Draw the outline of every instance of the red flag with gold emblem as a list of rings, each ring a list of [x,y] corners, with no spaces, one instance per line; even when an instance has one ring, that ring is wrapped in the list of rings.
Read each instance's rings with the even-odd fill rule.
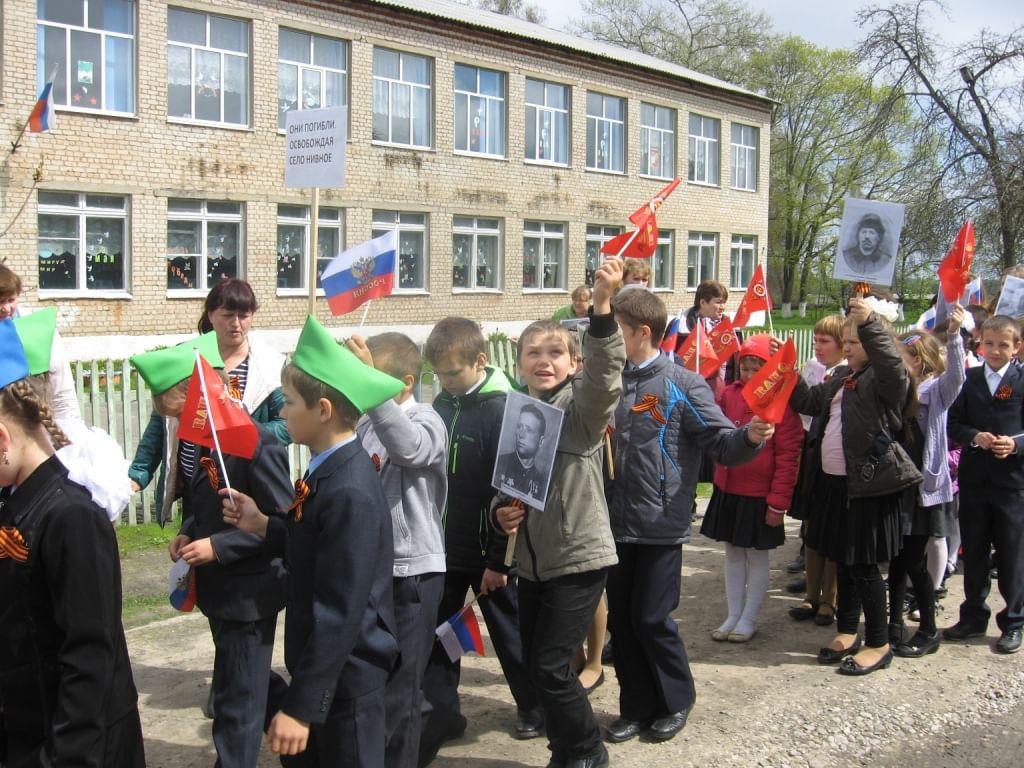
[[[761,368],[743,387],[742,396],[752,411],[766,422],[776,424],[782,421],[792,393],[796,385],[799,374],[797,368],[797,350],[791,337]]]
[[[945,299],[950,304],[958,302],[970,280],[970,272],[975,246],[973,223],[967,220],[962,226],[956,238],[952,247],[938,268],[938,275]]]
[[[707,335],[719,362],[724,363],[734,354],[739,352],[740,345],[732,323],[729,318],[724,316],[721,320]]]
[[[222,453],[251,459],[255,453],[259,439],[258,429],[241,404],[230,396],[227,386],[208,362],[197,353],[197,363],[190,381],[179,423],[178,438],[213,449],[219,449]],[[199,369],[202,365],[202,376]]]
[[[675,179],[667,185],[629,217],[630,222],[635,225],[636,230],[624,233],[613,238],[604,244],[601,249],[602,253],[620,256],[626,258],[651,258],[657,247],[658,233],[655,213],[668,196],[672,193],[681,182],[681,179]]]
[[[758,264],[732,322],[734,328],[742,328],[746,326],[753,312],[762,310],[771,311],[771,302],[763,272],[762,264]]]
[[[688,336],[676,354],[683,367],[700,375],[705,378],[713,376],[720,366],[718,357],[708,335],[703,329],[703,323],[698,321],[694,329]]]

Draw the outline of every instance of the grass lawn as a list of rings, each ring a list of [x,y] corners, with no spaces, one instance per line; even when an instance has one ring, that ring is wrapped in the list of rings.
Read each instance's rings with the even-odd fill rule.
[[[168,542],[177,534],[178,522],[173,521],[163,528],[154,523],[134,526],[120,526],[115,529],[121,561],[123,599],[122,604],[122,619],[125,627],[129,628],[176,615],[176,610],[170,605],[168,597],[168,574],[171,564],[167,551]]]

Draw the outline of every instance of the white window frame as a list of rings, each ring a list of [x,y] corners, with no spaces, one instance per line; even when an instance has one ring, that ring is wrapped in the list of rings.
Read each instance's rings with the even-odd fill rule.
[[[386,84],[388,93],[387,115],[388,119],[388,139],[371,138],[373,144],[428,150],[433,147],[433,111],[434,107],[433,92],[434,60],[429,57],[384,47],[374,47],[373,52],[374,58],[379,51],[399,55],[399,75],[398,79],[376,74],[376,61],[373,62],[374,74],[373,73],[374,93],[375,95],[378,83]],[[393,129],[393,103],[397,88],[409,88],[409,143],[397,142],[392,139]],[[418,116],[415,112],[416,99],[412,97],[415,91],[425,91],[427,95],[427,113],[424,117],[426,124],[427,143],[423,144],[415,144],[415,122]],[[419,58],[427,63],[427,84],[404,80],[404,67],[407,58]],[[374,94],[374,111],[376,108],[376,99]]]
[[[691,231],[688,235],[687,266],[687,290],[695,290],[704,279],[718,280],[718,237],[715,233]],[[704,253],[705,248],[711,248],[710,263],[710,268],[706,277],[701,278],[702,266],[705,262]],[[693,248],[697,248],[697,260],[693,258]]]
[[[428,295],[430,271],[428,230],[429,224],[429,215],[425,213],[404,211],[373,209],[372,214],[372,237],[377,237],[393,230],[398,233],[398,251],[395,268],[394,293],[406,295]],[[422,285],[407,287],[402,287],[402,262],[405,257],[414,255],[404,251],[403,234],[418,234],[422,245]]]
[[[730,288],[739,289],[747,288],[757,263],[757,237],[753,235],[738,235],[734,234],[731,238],[730,265]],[[745,259],[749,260],[749,270],[743,270],[743,264]],[[747,280],[743,279],[743,272],[747,272]]]
[[[43,54],[43,28],[65,30],[64,60],[68,65],[58,72],[54,87],[62,80],[66,103],[59,103],[51,91],[51,100],[56,110],[92,114],[136,115],[138,78],[136,37],[138,25],[138,3],[133,1],[132,18],[132,33],[123,33],[89,26],[88,0],[73,0],[83,6],[83,25],[77,25],[40,19],[37,12],[37,92],[41,92],[51,73],[47,70]],[[72,90],[71,43],[72,36],[74,32],[100,35],[101,42],[101,59],[98,65],[103,85],[101,94],[102,102],[94,108],[72,105],[68,96]],[[130,61],[131,65],[129,95],[131,103],[129,110],[117,110],[107,106],[107,57],[108,51],[107,42],[111,38],[131,41]]]
[[[587,95],[588,99],[587,108],[587,156],[585,162],[585,168],[589,171],[593,171],[619,175],[624,175],[626,171],[626,145],[628,138],[626,132],[626,115],[627,103],[625,98],[590,90]],[[598,164],[597,143],[602,127],[607,127],[612,145],[609,149],[608,154],[609,163],[606,168]],[[613,99],[621,104],[621,119],[606,116],[609,104]],[[601,100],[601,115],[591,114],[589,101],[591,96],[598,96]],[[614,150],[616,127],[621,143],[617,153]],[[590,155],[591,138],[593,138],[594,154],[594,163],[592,166]],[[614,168],[612,161],[617,154],[621,168]]]
[[[585,256],[584,265],[585,269],[583,283],[589,287],[593,287],[594,279],[594,274],[602,261],[600,249],[607,242],[623,232],[623,228],[619,226],[587,225],[585,239]]]
[[[72,206],[53,203],[39,203],[37,207],[37,231],[36,276],[38,281],[39,240],[38,215],[45,215],[72,217],[77,219],[77,239],[78,251],[75,267],[77,288],[39,288],[39,298],[131,298],[129,290],[131,257],[130,206],[130,197],[126,195],[95,193],[84,193],[65,190],[46,190],[42,193],[77,195],[76,205]],[[123,221],[122,240],[122,270],[123,288],[89,289],[88,242],[87,224],[90,218],[119,219]],[[121,209],[87,205],[89,197],[114,197],[122,199],[124,203]]]
[[[497,158],[505,158],[507,151],[507,89],[508,77],[506,73],[498,70],[472,65],[456,63],[454,81],[457,85],[459,80],[458,73],[459,68],[474,71],[476,83],[475,92],[454,87],[455,104],[453,112],[454,128],[454,153],[467,155]],[[498,140],[501,150],[496,152],[472,150],[472,121],[474,113],[471,108],[475,99],[479,99],[484,109],[483,118],[481,124],[482,144],[486,149],[491,143],[490,127],[492,122],[492,112],[496,110],[500,113],[496,123],[501,128]],[[492,73],[500,78],[502,95],[500,97],[482,93],[480,89],[481,72]],[[465,101],[465,123],[460,125],[458,119],[460,101]],[[458,148],[463,131],[465,148]]]
[[[541,84],[544,94],[544,104],[531,103],[525,95],[525,120],[529,123],[533,119],[535,142],[533,156],[529,154],[530,147],[524,136],[524,161],[528,163],[568,167],[570,163],[571,153],[570,119],[571,105],[571,89],[566,85],[534,78],[527,78],[527,84],[531,81]],[[541,157],[539,137],[546,118],[553,135],[549,139],[550,157]],[[565,95],[566,108],[562,108],[548,105],[548,87],[562,88]],[[564,139],[564,163],[555,159],[559,153],[556,148],[556,138],[559,134],[559,128]]]
[[[319,102],[320,107],[348,106],[350,82],[348,74],[352,46],[348,40],[280,26],[278,33],[279,40],[278,71],[278,133],[284,133],[287,111],[282,102],[280,88],[282,67],[296,67],[296,84],[299,100],[293,109],[302,110],[303,84],[306,72],[318,74],[320,79]],[[287,59],[281,55],[280,38],[282,32],[309,36],[309,63]],[[340,43],[343,47],[343,69],[313,63],[316,59],[316,44],[318,40]],[[330,74],[340,75],[342,80],[340,104],[327,104],[327,77]]]
[[[503,293],[504,275],[504,264],[502,222],[498,217],[454,215],[452,226],[452,293]],[[481,265],[477,262],[481,238],[493,238],[496,245],[495,283],[494,287],[478,285],[477,275]],[[455,239],[459,236],[471,236],[471,244],[468,264],[467,265],[468,286],[456,286],[454,278],[455,260]],[[480,221],[495,221],[496,227],[481,226]],[[471,223],[459,224],[460,219]]]
[[[565,293],[567,289],[567,224],[563,222],[528,220],[523,222],[523,293]],[[526,286],[527,254],[530,246],[527,241],[535,241],[537,259],[533,264],[535,268],[535,286]],[[545,287],[543,276],[548,264],[553,264],[557,269],[558,278],[552,287]],[[557,262],[549,261],[547,246],[549,242],[556,242],[561,246]]]
[[[672,292],[674,288],[674,245],[675,239],[673,230],[659,230],[657,246],[651,258],[651,268],[650,289],[655,292]],[[660,271],[658,266],[667,260],[667,273],[669,281],[667,285],[660,284],[657,278]]]
[[[238,130],[246,130],[251,126],[254,88],[251,64],[252,34],[252,24],[250,20],[236,17],[168,5],[168,36],[167,40],[168,58],[167,87],[170,87],[170,52],[173,47],[188,51],[191,64],[190,85],[190,116],[167,115],[167,121],[191,124],[209,125]],[[219,72],[220,78],[219,107],[220,119],[216,121],[196,118],[196,90],[198,61],[197,52],[213,53],[219,56]],[[246,76],[246,86],[243,122],[229,122],[224,119],[226,89],[224,85],[226,56],[243,60],[243,70]],[[174,11],[201,14],[205,17],[206,45],[175,41],[170,39],[170,14]],[[246,49],[245,53],[229,49],[215,47],[210,45],[210,20],[217,17],[244,24],[246,31]],[[170,109],[170,97],[166,106]]]
[[[759,131],[757,127],[732,122],[731,127],[732,170],[731,168],[732,188],[745,191],[756,191],[758,173],[757,162]]]
[[[675,177],[676,152],[675,134],[676,130],[677,113],[675,109],[649,103],[641,103],[641,132],[639,174],[645,177],[664,179],[671,179]],[[651,150],[657,148],[659,160],[659,167],[655,173],[651,170]],[[654,124],[646,124],[644,114],[647,108],[654,111]],[[665,169],[665,147],[669,148],[670,167]]]
[[[286,204],[279,204],[277,215],[277,248],[276,265],[280,270],[280,227],[300,227],[302,231],[302,240],[300,272],[300,284],[296,286],[285,286],[277,285],[276,292],[278,296],[308,295],[308,281],[309,247],[311,236],[311,211],[309,206]],[[343,208],[319,207],[317,267],[317,281],[327,263],[345,248],[345,214]],[[324,234],[334,232],[338,249],[333,253],[324,253]],[[318,284],[317,295],[324,295],[323,289]]]
[[[167,218],[168,230],[172,221],[200,222],[200,253],[192,253],[170,254],[166,241],[163,256],[166,270],[173,255],[198,256],[197,277],[201,277],[201,285],[196,285],[192,288],[169,288],[165,286],[166,293],[169,298],[181,297],[192,298],[199,296],[205,297],[212,285],[207,285],[207,273],[209,261],[208,242],[208,228],[210,223],[230,223],[237,224],[237,263],[234,277],[245,279],[246,253],[245,204],[232,201],[212,200],[198,200],[182,198],[170,198],[168,202]],[[219,203],[227,205],[238,205],[239,213],[235,214],[208,211],[208,203]],[[172,205],[179,200],[183,202],[200,204],[199,211],[172,211]]]
[[[688,121],[689,125],[688,160],[688,179],[691,183],[710,186],[719,186],[721,164],[720,153],[721,123],[719,119],[695,113],[690,113]],[[697,177],[698,161],[703,158],[704,173],[702,177]],[[700,120],[699,133],[695,133],[692,123],[694,119]],[[709,126],[715,126],[714,135],[710,135]]]

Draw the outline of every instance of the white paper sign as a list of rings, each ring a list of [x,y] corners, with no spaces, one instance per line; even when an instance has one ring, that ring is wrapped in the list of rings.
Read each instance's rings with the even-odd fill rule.
[[[347,130],[347,107],[333,107],[319,110],[291,110],[286,115],[286,133],[285,188],[343,188],[345,181],[345,153]]]

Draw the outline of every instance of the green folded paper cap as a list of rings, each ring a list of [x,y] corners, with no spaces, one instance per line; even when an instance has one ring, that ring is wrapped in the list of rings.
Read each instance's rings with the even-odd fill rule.
[[[155,350],[139,354],[130,358],[131,364],[136,368],[151,390],[153,394],[160,394],[168,390],[192,374],[195,364],[195,350],[198,349],[201,355],[215,368],[223,368],[224,364],[220,355],[215,331],[211,331],[203,335],[193,338],[172,347]]]
[[[25,356],[29,366],[29,375],[39,375],[49,371],[53,340],[56,329],[56,307],[49,307],[28,315],[14,318],[14,324],[25,351]]]
[[[345,347],[339,344],[313,316],[308,316],[292,358],[292,363],[307,374],[340,392],[362,413],[383,403],[400,393],[405,388],[403,383],[387,374],[366,365]]]

